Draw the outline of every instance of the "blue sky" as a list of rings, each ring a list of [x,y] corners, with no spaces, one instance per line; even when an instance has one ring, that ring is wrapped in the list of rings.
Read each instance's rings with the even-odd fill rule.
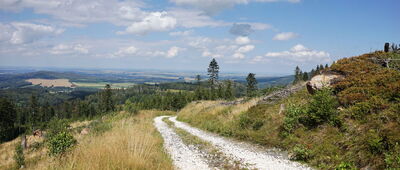
[[[39,67],[145,69],[182,70],[205,71],[209,61],[215,57],[219,63],[222,72],[248,72],[278,74],[291,74],[296,65],[308,71],[318,64],[331,63],[340,58],[353,56],[382,49],[385,42],[400,43],[400,12],[396,7],[400,6],[400,1],[396,0],[129,0],[7,0],[0,0],[0,66],[34,66]]]

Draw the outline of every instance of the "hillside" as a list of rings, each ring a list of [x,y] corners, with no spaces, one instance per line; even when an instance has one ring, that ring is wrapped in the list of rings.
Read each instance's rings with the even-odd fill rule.
[[[256,104],[257,98],[244,103],[227,104],[221,101],[213,101],[193,102],[178,112],[178,119],[199,128],[227,136],[289,151],[290,159],[304,162],[318,169],[335,169],[370,168],[375,169],[400,168],[400,73],[395,63],[391,63],[389,69],[382,61],[397,54],[390,53],[376,52],[359,56],[341,59],[322,72],[332,72],[343,75],[345,78],[333,84],[330,89],[324,89],[312,95],[307,92],[306,88],[287,97],[274,102]]]

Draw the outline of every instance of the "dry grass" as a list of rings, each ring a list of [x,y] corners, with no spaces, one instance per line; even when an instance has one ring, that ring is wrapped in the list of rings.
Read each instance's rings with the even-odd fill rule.
[[[39,85],[43,87],[73,87],[73,84],[68,80],[70,79],[29,79],[25,81],[32,83],[34,85]]]
[[[51,169],[77,169],[88,170],[111,169],[173,169],[172,162],[162,147],[163,141],[161,137],[153,125],[153,117],[160,114],[163,112],[155,111],[141,111],[139,115],[119,120],[113,123],[113,129],[98,136],[91,136],[84,138],[74,150],[65,157],[57,161],[48,167]]]
[[[131,116],[127,113],[123,112],[113,116],[107,116],[104,121],[112,124],[112,129],[101,134],[97,135],[91,132],[87,135],[74,134],[74,137],[78,140],[78,144],[73,150],[62,157],[49,157],[45,146],[37,150],[33,150],[29,147],[24,153],[26,161],[26,168],[31,169],[78,169],[82,170],[137,169],[173,169],[172,161],[163,148],[163,139],[153,125],[153,118],[158,115],[171,114],[173,112],[149,111],[140,111],[139,115]],[[17,139],[0,145],[0,169],[10,169],[14,168],[14,162],[13,158],[15,145],[19,143],[20,139]],[[90,122],[75,122],[71,126],[79,126],[86,125]]]
[[[225,121],[232,120],[237,116],[242,113],[247,111],[251,107],[256,105],[260,98],[254,98],[244,103],[233,105],[225,105],[221,104],[221,103],[226,101],[196,101],[189,104],[181,110],[178,114],[180,118],[196,116],[207,114],[207,115],[211,115],[215,116],[224,113],[224,117]]]

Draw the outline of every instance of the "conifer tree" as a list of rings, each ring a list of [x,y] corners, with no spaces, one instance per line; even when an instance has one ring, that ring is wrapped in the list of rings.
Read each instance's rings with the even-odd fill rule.
[[[196,75],[197,86],[198,85],[200,85],[201,81],[201,76],[200,75]]]
[[[7,140],[13,135],[16,112],[14,104],[9,101],[9,100],[2,98],[0,98],[0,142]]]
[[[31,95],[29,103],[29,120],[31,128],[34,130],[37,128],[38,128],[38,124],[40,123],[39,106],[37,99],[35,95]]]
[[[295,69],[295,74],[293,84],[294,84],[298,82],[302,79],[302,75],[301,70],[297,65]]]
[[[103,109],[102,111],[106,112],[113,111],[115,108],[113,101],[112,96],[111,86],[108,84],[106,84],[106,85],[103,91],[102,90],[101,99],[101,105]]]
[[[304,72],[303,75],[302,80],[304,81],[308,81],[309,77],[307,72]]]
[[[232,83],[232,82],[231,80],[227,80],[226,82],[225,95],[225,99],[230,100],[234,98]]]
[[[255,77],[255,74],[253,73],[249,73],[246,79],[247,83],[247,96],[249,97],[253,97],[257,95],[256,90],[257,92],[257,81]]]
[[[217,84],[219,71],[219,66],[216,60],[213,58],[209,65],[208,70],[209,79],[209,83],[212,89],[216,89],[215,88]]]

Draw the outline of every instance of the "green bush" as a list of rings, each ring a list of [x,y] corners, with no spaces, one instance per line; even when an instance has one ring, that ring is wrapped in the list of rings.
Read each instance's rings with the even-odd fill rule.
[[[61,132],[57,134],[48,139],[48,147],[50,155],[56,156],[64,153],[73,146],[77,142],[71,134],[67,132]]]
[[[300,117],[300,122],[306,126],[312,128],[322,124],[328,122],[332,124],[336,124],[337,122],[337,114],[338,116],[337,108],[339,104],[335,97],[333,95],[332,97],[332,92],[330,89],[326,88],[316,92],[312,97],[311,101],[306,106],[304,114]]]
[[[299,144],[298,144],[294,146],[292,150],[293,156],[289,159],[300,161],[306,161],[311,158],[311,154],[310,150],[303,145]]]
[[[301,107],[292,104],[288,106],[282,126],[283,131],[281,133],[282,136],[285,137],[289,135],[291,133],[298,127],[299,123],[299,116],[304,114],[305,112],[305,110]]]
[[[18,169],[25,165],[25,160],[22,146],[18,143],[16,147],[15,148],[14,161],[15,159],[16,165],[16,166]]]
[[[381,154],[385,152],[387,150],[388,146],[387,141],[379,135],[376,131],[372,130],[370,130],[367,135],[367,139],[366,139],[369,151],[373,154]]]
[[[50,121],[49,122],[47,126],[47,132],[46,136],[47,138],[51,138],[57,134],[61,132],[67,132],[69,127],[70,127],[69,122],[65,119],[59,119],[55,118]]]
[[[126,100],[125,104],[124,105],[124,110],[134,115],[138,113],[138,110],[136,105],[129,100]]]
[[[352,164],[348,162],[342,162],[334,169],[337,170],[354,170],[356,169],[353,164]]]
[[[391,152],[385,153],[385,159],[386,168],[391,169],[400,169],[400,144],[398,143],[396,143],[393,150]]]
[[[103,133],[111,129],[112,128],[112,124],[107,122],[97,120],[95,121],[94,121],[89,124],[89,128],[93,131],[94,134],[98,135]]]

